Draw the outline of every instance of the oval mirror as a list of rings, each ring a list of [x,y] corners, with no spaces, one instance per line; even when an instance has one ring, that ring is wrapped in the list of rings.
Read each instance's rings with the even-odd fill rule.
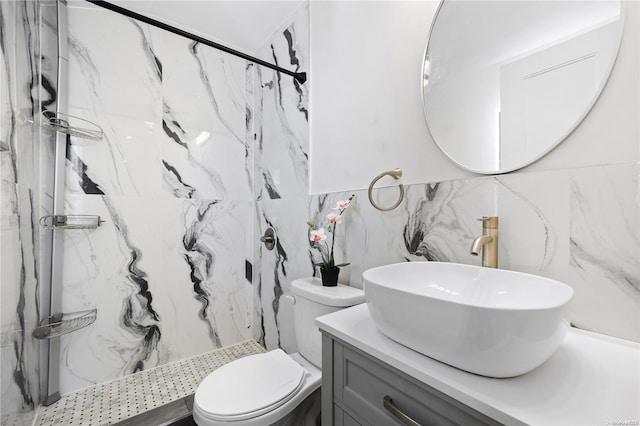
[[[561,142],[583,119],[596,101],[610,74],[620,45],[623,23],[621,1],[479,1],[443,0],[434,19],[425,54],[422,77],[423,102],[428,128],[435,141],[447,156],[464,169],[483,174],[503,173],[523,167],[537,160]]]

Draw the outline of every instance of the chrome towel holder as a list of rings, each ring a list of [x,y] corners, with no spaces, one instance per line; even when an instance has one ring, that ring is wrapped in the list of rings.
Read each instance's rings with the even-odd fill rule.
[[[378,205],[374,200],[372,194],[373,188],[377,181],[383,177],[388,175],[392,177],[397,180],[402,176],[402,170],[398,168],[392,170],[386,171],[380,174],[374,178],[369,186],[368,191],[368,196],[369,200],[373,207],[381,211],[389,211],[393,210],[399,206],[402,201],[404,197],[404,186],[401,184],[399,184],[399,189],[400,191],[398,200],[391,206],[385,208]]]

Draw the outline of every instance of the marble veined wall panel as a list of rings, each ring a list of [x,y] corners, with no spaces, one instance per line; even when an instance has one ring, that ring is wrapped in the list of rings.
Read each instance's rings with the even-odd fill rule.
[[[502,175],[497,178],[498,187],[499,241],[499,267],[507,269],[539,275],[565,282],[568,278],[570,220],[568,171],[563,170],[538,173],[519,173]]]
[[[161,148],[163,189],[179,198],[235,199],[249,200],[252,196],[253,162],[253,143],[247,140],[246,129],[246,119],[248,100],[246,90],[246,62],[183,38],[168,35],[164,37],[164,47],[167,59],[163,67],[163,106]]]
[[[246,138],[247,115],[246,62],[183,38],[155,29],[105,10],[88,7],[71,7],[69,14],[69,49],[70,113],[98,124],[104,131],[104,140],[93,144],[74,139],[67,155],[66,208],[68,214],[98,214],[106,221],[97,229],[65,232],[62,293],[63,310],[70,312],[93,308],[99,310],[95,324],[62,338],[61,392],[67,392],[251,338],[252,289],[250,272],[252,263],[253,171],[252,145]]]
[[[570,306],[571,320],[580,327],[640,342],[640,198],[640,165],[636,163],[606,165],[569,171],[570,205],[570,250],[569,281],[576,291]]]
[[[90,142],[71,137],[71,143],[67,151],[67,167],[66,178],[69,190],[79,194],[139,196],[163,196],[160,150],[158,142],[161,130],[158,122],[143,121],[138,119],[104,113],[98,113],[95,117],[85,113],[85,117],[101,126],[104,131],[104,138],[98,142]]]
[[[254,215],[254,241],[258,239],[268,227],[277,228],[276,232],[297,232],[296,222],[281,222],[285,217],[296,221],[298,217],[308,217],[308,169],[309,143],[308,84],[300,84],[291,77],[260,66],[255,66],[248,72],[247,90],[251,95],[252,101],[247,123],[247,139],[254,145],[254,198],[256,203]],[[293,336],[291,309],[286,310],[288,316],[280,317],[280,303],[288,303],[282,297],[289,286],[292,277],[308,276],[313,273],[303,251],[299,251],[299,244],[306,244],[304,240],[284,239],[278,241],[275,249],[269,253],[262,245],[255,249],[255,258],[259,259],[251,271],[254,281],[253,308],[254,339],[269,348],[281,346],[288,350],[295,350],[295,340]],[[308,6],[303,6],[289,22],[259,49],[257,57],[293,71],[309,72],[308,41],[309,22]],[[302,232],[306,235],[305,219],[301,222]],[[281,324],[285,324],[281,335]],[[276,204],[273,200],[283,201]]]
[[[67,155],[69,163],[67,180],[81,180],[81,193],[103,195],[159,195],[162,187],[160,161],[160,147],[158,140],[161,129],[162,99],[162,64],[151,34],[159,36],[147,27],[113,13],[92,7],[72,7],[67,10],[69,15],[68,100],[70,114],[95,123],[104,130],[104,139],[98,143],[76,138],[71,139],[72,146]]]
[[[292,326],[290,320],[292,307],[286,297],[292,279],[317,274],[312,265],[319,260],[317,251],[308,243],[305,221],[310,219],[320,225],[336,201],[355,193],[355,198],[338,229],[336,244],[336,259],[352,262],[341,271],[340,281],[358,287],[362,286],[361,273],[368,268],[396,262],[428,260],[480,265],[480,258],[471,256],[469,250],[472,240],[482,233],[478,216],[498,214],[500,222],[499,267],[548,277],[569,284],[576,291],[565,318],[578,327],[634,341],[639,341],[640,313],[640,206],[637,199],[639,166],[635,163],[566,170],[515,174],[409,186],[406,190],[405,199],[396,210],[389,212],[376,211],[368,201],[366,191],[345,192],[266,201],[262,203],[260,228],[273,227],[278,235],[278,244],[274,252],[262,251],[262,270],[258,303],[262,321],[256,332],[266,346],[295,350]],[[396,188],[382,188],[376,195],[381,206],[391,204],[397,196]]]
[[[638,163],[624,163],[582,168],[540,172],[515,173],[498,177],[497,207],[500,218],[500,242],[499,267],[543,276],[558,280],[572,286],[575,292],[566,316],[575,326],[597,332],[636,341],[640,341],[640,205],[638,201]]]
[[[38,290],[38,250],[39,230],[37,224],[37,216],[40,208],[39,187],[40,170],[39,165],[40,144],[36,124],[39,110],[40,74],[38,67],[40,30],[38,24],[38,3],[25,1],[2,1],[0,8],[0,208],[0,424],[31,425],[35,415],[34,410],[39,401],[38,344],[31,334],[39,319]]]
[[[255,155],[256,169],[256,197],[274,199],[306,195],[308,191],[309,137],[308,84],[301,84],[289,76],[261,67],[256,74],[257,79],[255,96],[256,104],[260,105],[261,128],[256,133]],[[309,18],[308,5],[298,11],[291,23],[278,33],[258,51],[258,56],[270,62],[292,71],[305,71],[309,79]]]
[[[319,271],[312,265],[320,261],[320,251],[309,242],[306,221],[310,220],[318,226],[326,226],[326,216],[339,201],[355,196],[349,209],[344,213],[343,222],[338,225],[334,253],[338,262],[351,262],[340,271],[340,282],[362,289],[362,272],[370,268],[396,262],[427,260],[479,264],[480,260],[468,254],[473,238],[481,233],[481,225],[476,221],[477,216],[493,214],[496,184],[493,178],[483,178],[476,181],[458,181],[435,184],[412,185],[407,187],[404,199],[397,209],[382,213],[370,204],[366,191],[344,192],[283,199],[266,200],[261,203],[259,228],[274,227],[279,242],[273,251],[261,250],[261,273],[257,287],[260,291],[255,303],[262,320],[253,331],[267,348],[280,347],[288,350],[296,350],[291,319],[293,307],[286,297],[290,292],[290,284],[294,279],[309,276],[318,276]],[[377,203],[384,206],[393,204],[398,196],[398,188],[382,188],[375,193]]]
[[[326,226],[324,218],[339,199],[345,200],[351,193],[335,193],[330,195],[295,197],[263,201],[260,205],[258,228],[262,230],[272,226],[277,236],[277,246],[271,251],[261,250],[261,274],[256,278],[255,288],[257,292],[254,303],[261,321],[255,324],[254,332],[258,340],[268,348],[281,347],[289,351],[295,351],[297,346],[295,341],[292,317],[292,305],[286,296],[290,294],[290,284],[294,279],[311,276],[318,276],[318,270],[312,265],[319,261],[320,253],[309,243],[307,221],[312,221],[320,226]],[[363,234],[364,224],[358,208],[362,200],[356,197],[342,224],[338,225],[335,252],[336,259],[340,262],[351,262],[354,267],[358,268],[364,257],[367,235]],[[350,275],[351,265],[342,269],[339,282],[348,283],[351,277],[358,281],[356,274]]]
[[[158,39],[151,36],[158,33],[146,25],[100,8],[89,5],[76,5],[68,8],[69,86],[69,105],[71,109],[81,109],[96,115],[106,113],[155,123],[162,114],[162,61],[159,50],[162,46]]]
[[[250,337],[250,286],[244,276],[244,224],[251,218],[251,202],[212,200],[149,199],[138,197],[72,196],[68,201],[102,216],[106,223],[94,230],[68,232],[65,239],[63,309],[69,312],[98,308],[97,322],[84,330],[63,337],[63,355],[64,363],[61,390],[68,391],[234,343]]]

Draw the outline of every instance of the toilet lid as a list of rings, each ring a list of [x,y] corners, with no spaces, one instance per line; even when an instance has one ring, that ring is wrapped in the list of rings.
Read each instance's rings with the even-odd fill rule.
[[[296,394],[304,383],[305,369],[280,349],[276,349],[267,353],[250,356],[236,360],[219,368],[207,376],[198,387],[195,396],[195,404],[209,417],[215,420],[243,420],[261,415],[283,404]]]

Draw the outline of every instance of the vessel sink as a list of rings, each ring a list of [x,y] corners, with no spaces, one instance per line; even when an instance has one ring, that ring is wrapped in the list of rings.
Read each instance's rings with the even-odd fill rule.
[[[502,378],[518,376],[531,371],[550,357],[562,343],[569,326],[564,319],[565,309],[573,294],[572,288],[558,281],[524,273],[459,264],[439,262],[407,262],[373,268],[363,272],[365,299],[374,324],[387,337],[422,354],[465,371],[489,377]]]

